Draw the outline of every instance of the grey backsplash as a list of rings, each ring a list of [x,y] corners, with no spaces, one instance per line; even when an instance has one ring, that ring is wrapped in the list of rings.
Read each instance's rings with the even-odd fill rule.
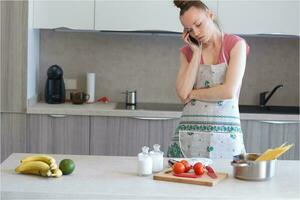
[[[79,90],[85,91],[86,85],[86,72],[92,72],[96,73],[96,98],[107,96],[114,102],[124,101],[125,97],[122,92],[129,90],[136,89],[138,96],[138,102],[178,103],[180,102],[176,94],[175,85],[176,77],[179,66],[179,50],[182,44],[179,36],[147,35],[113,34],[107,34],[91,32],[64,32],[48,30],[41,30],[40,52],[39,89],[40,98],[43,99],[44,89],[46,78],[46,72],[49,66],[57,64],[63,68],[64,72],[64,78],[73,78],[78,80],[78,86]],[[273,105],[288,105],[299,106],[299,38],[295,37],[244,36],[251,49],[247,64],[240,96],[240,104],[244,104],[255,105],[259,103],[259,93],[263,91],[270,91],[276,84],[283,84],[284,88],[279,89],[270,100],[268,104]]]

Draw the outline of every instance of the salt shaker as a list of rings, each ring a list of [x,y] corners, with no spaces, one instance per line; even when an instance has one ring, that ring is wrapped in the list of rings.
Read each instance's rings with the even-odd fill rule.
[[[150,155],[152,159],[152,171],[155,172],[159,172],[163,170],[163,154],[165,154],[161,151],[160,150],[160,145],[158,144],[154,144],[153,147],[153,151],[150,152]]]
[[[138,175],[140,176],[144,176],[151,175],[152,173],[152,159],[149,154],[149,147],[145,146],[142,147],[142,152],[138,154]]]

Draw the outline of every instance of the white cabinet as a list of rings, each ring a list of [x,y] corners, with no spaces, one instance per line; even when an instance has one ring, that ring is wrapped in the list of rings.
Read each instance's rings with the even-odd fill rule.
[[[55,0],[53,1],[47,0],[40,1],[42,0],[33,0],[33,24],[34,28],[45,29],[58,28],[63,27],[72,29],[93,30],[94,28],[94,0],[88,0],[80,1],[76,0],[60,1]]]
[[[299,1],[285,1],[281,0],[275,1],[269,1],[231,0],[219,0],[218,4],[218,20],[222,30],[227,33],[246,34],[259,34],[276,33],[292,35],[299,35]]]
[[[33,20],[34,28],[45,29],[65,27],[73,29],[86,30],[127,31],[168,31],[181,32],[183,29],[179,19],[179,9],[173,5],[173,1],[163,0],[158,1],[148,0],[139,1],[133,0],[120,1],[96,0],[86,0],[82,1],[76,0],[66,0],[62,1],[52,0],[33,0]],[[224,0],[205,0],[204,2],[218,17],[218,21],[221,28],[224,32],[238,34],[264,34],[277,33],[291,35],[299,35],[299,1],[292,0],[288,1],[280,0],[276,1]]]
[[[95,5],[95,29],[98,30],[123,31],[132,31],[155,30],[171,31],[180,32],[183,30],[182,26],[179,20],[179,10],[174,6],[173,1],[168,1],[164,0],[158,1],[115,1],[108,1],[96,0]],[[207,2],[207,6],[211,8],[212,10],[217,11],[217,0],[211,0]]]

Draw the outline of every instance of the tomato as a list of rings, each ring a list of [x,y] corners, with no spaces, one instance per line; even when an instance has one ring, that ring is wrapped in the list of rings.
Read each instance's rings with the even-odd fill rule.
[[[184,173],[185,169],[185,167],[183,163],[179,162],[178,162],[174,164],[173,167],[173,172],[176,174]]]
[[[189,161],[186,160],[182,160],[179,162],[183,163],[187,163]]]
[[[191,169],[191,165],[185,160],[181,160],[180,163],[183,163],[185,168],[185,171],[183,172],[187,172]]]
[[[202,163],[200,162],[196,162],[198,163],[194,164],[193,169],[194,169],[194,173],[197,175],[203,175],[204,173],[204,168]]]

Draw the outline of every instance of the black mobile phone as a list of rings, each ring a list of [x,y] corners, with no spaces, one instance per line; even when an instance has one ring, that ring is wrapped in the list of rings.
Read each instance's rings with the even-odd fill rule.
[[[192,43],[198,46],[199,46],[199,44],[197,40],[191,36],[189,34],[189,38]]]

